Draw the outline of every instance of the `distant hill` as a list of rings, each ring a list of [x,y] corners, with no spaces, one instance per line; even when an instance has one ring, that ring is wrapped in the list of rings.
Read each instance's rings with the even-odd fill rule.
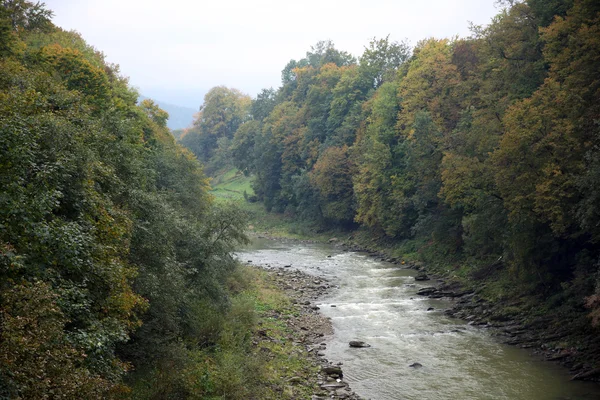
[[[159,100],[152,99],[159,107],[168,112],[169,118],[167,125],[171,130],[181,129],[189,127],[193,121],[193,115],[199,110],[191,108],[179,106],[159,101]],[[149,98],[144,96],[140,96],[138,100],[139,101]]]

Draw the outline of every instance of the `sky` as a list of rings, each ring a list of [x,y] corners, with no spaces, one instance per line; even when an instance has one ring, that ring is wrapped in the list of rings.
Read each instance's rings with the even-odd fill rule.
[[[408,41],[413,47],[419,40],[430,37],[443,38],[469,36],[469,21],[479,25],[486,25],[499,11],[492,0],[311,0],[292,1],[272,0],[168,0],[44,0],[48,8],[54,11],[54,23],[64,29],[78,31],[88,43],[104,53],[108,62],[119,64],[122,72],[142,94],[160,101],[198,109],[206,92],[212,87],[220,85],[238,89],[254,97],[262,88],[280,87],[281,71],[291,59],[301,59],[319,40],[332,40],[336,48],[359,57],[371,39],[389,36],[392,41]]]

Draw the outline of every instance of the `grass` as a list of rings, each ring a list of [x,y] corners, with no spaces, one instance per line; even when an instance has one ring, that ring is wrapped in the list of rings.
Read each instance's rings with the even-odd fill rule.
[[[244,194],[245,192],[247,196],[255,195],[251,185],[252,181],[250,177],[246,176],[240,171],[234,168],[222,173],[213,178],[211,182],[212,188],[213,188],[211,192],[217,200],[223,201],[224,200],[228,200],[245,201]]]
[[[217,381],[212,383],[212,387],[221,388],[216,394],[228,399],[243,393],[243,398],[285,399],[308,398],[314,389],[309,385],[289,385],[289,379],[300,376],[305,383],[310,375],[314,375],[318,370],[305,355],[305,349],[294,341],[295,333],[286,325],[286,320],[298,312],[290,301],[273,283],[265,271],[249,266],[240,266],[229,282],[230,290],[235,293],[228,319],[234,321],[244,320],[253,322],[244,324],[250,329],[252,338],[245,347],[223,346],[214,361],[217,365],[224,361],[225,365],[218,369],[223,376],[215,376]],[[240,382],[243,387],[237,387],[236,382]],[[249,383],[256,382],[253,389]],[[223,355],[227,355],[225,360],[220,360]],[[244,357],[238,357],[243,351]],[[250,368],[243,368],[247,363]]]
[[[245,176],[241,171],[234,168],[218,173],[211,181],[212,189],[211,193],[215,196],[216,201],[220,202],[233,201],[250,215],[250,222],[248,230],[249,234],[264,234],[269,236],[295,239],[325,241],[334,236],[343,237],[347,236],[347,232],[334,229],[324,229],[309,222],[298,221],[291,215],[266,211],[262,203],[247,201],[247,197],[255,196],[252,187],[252,177]]]

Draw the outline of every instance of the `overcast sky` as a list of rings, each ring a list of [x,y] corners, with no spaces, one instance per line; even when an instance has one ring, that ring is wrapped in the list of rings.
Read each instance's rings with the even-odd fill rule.
[[[216,0],[210,1],[172,0],[44,0],[48,8],[55,12],[54,23],[62,28],[80,32],[88,43],[105,53],[108,61],[119,64],[122,72],[141,93],[154,99],[198,109],[204,95],[212,86],[223,85],[236,88],[253,96],[263,88],[279,87],[281,71],[290,59],[300,59],[317,41],[331,39],[337,48],[359,56],[372,37],[382,38],[389,34],[392,40],[400,41],[406,38],[412,46],[423,38],[436,37],[469,36],[469,21],[478,24],[487,24],[498,11],[493,0],[310,0],[291,1],[273,0]]]

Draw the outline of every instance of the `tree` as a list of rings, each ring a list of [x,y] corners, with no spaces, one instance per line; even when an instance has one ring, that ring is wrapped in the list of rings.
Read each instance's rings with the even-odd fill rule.
[[[27,31],[32,31],[36,30],[49,31],[53,29],[54,27],[51,22],[53,16],[53,12],[45,8],[45,4],[39,1],[35,3],[27,0],[0,0],[0,6],[3,10],[3,14],[9,18],[13,30],[23,29]]]
[[[150,99],[146,99],[141,102],[140,106],[144,110],[148,117],[154,121],[159,127],[164,128],[166,127],[167,121],[170,115],[165,111],[159,108],[159,106]]]
[[[252,120],[246,122],[239,127],[234,136],[231,146],[231,151],[234,165],[246,175],[248,175],[254,171],[255,159],[254,161],[255,151],[254,149],[256,137],[260,134],[262,127],[260,121]]]
[[[414,56],[409,65],[405,76],[401,79],[398,91],[401,107],[398,117],[398,128],[404,135],[411,136],[415,121],[415,114],[420,111],[428,111],[435,124],[444,132],[449,132],[455,127],[460,110],[460,101],[462,97],[459,84],[460,77],[456,67],[452,62],[452,50],[451,43],[447,40],[428,39],[419,43],[414,52]]]
[[[356,143],[352,150],[353,155],[357,161],[356,171],[353,177],[353,185],[357,203],[356,221],[375,230],[382,230],[389,236],[393,237],[403,233],[407,236],[410,225],[406,220],[407,214],[407,209],[396,193],[402,190],[397,179],[405,169],[405,161],[395,131],[396,118],[399,108],[397,97],[397,82],[387,82],[377,89],[374,95],[365,105],[365,110],[366,117],[358,132]]]
[[[260,121],[264,120],[273,110],[277,102],[276,95],[276,91],[271,88],[269,89],[263,89],[252,102],[251,109],[252,118],[255,120]]]
[[[323,217],[334,222],[345,224],[352,222],[354,215],[354,211],[351,174],[352,166],[348,156],[348,146],[342,147],[328,147],[319,158],[310,174],[310,179],[311,183],[319,193],[319,196]]]
[[[204,163],[209,163],[218,147],[218,140],[223,137],[232,140],[239,126],[250,119],[251,98],[237,90],[220,86],[211,89],[204,97],[204,102],[194,122],[194,126],[182,137],[181,143],[188,148]],[[210,172],[220,168],[222,166],[213,164],[210,168]]]
[[[123,378],[131,370],[164,372],[160,383],[172,389],[159,394],[179,398],[189,393],[189,386],[179,378],[192,359],[191,352],[211,336],[195,320],[203,321],[198,303],[205,302],[223,313],[227,307],[225,281],[236,265],[231,253],[234,243],[244,242],[245,214],[231,207],[213,207],[207,179],[198,160],[191,153],[178,145],[165,125],[167,114],[149,100],[136,105],[138,95],[118,73],[117,67],[104,63],[103,57],[75,35],[54,31],[51,39],[41,32],[25,32],[18,26],[19,35],[10,33],[10,44],[20,51],[0,51],[0,235],[0,398],[120,398],[128,395]],[[241,111],[225,121],[226,129],[237,129],[237,118],[248,114]]]
[[[308,60],[308,64],[315,68],[319,68],[327,64],[332,63],[339,67],[351,65],[356,63],[355,58],[350,54],[344,51],[337,50],[331,40],[317,42],[314,46],[311,46],[311,50],[306,53],[306,59]]]
[[[380,87],[384,82],[393,80],[399,67],[407,61],[409,57],[409,47],[407,43],[403,42],[389,42],[389,35],[383,39],[372,39],[360,58],[360,67],[361,73],[367,76],[367,79],[371,80],[374,88]]]

